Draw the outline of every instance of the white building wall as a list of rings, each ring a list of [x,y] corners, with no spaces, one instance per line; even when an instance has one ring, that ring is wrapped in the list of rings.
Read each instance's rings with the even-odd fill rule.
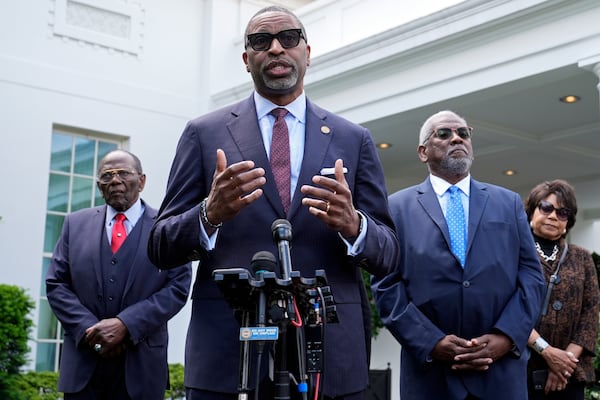
[[[84,41],[92,36],[85,32],[77,39],[57,35],[55,14],[62,1],[21,0],[0,3],[0,125],[2,141],[0,148],[0,176],[5,187],[0,198],[0,253],[2,257],[2,282],[25,288],[30,296],[37,300],[40,293],[41,268],[52,126],[57,124],[129,138],[128,148],[139,156],[148,177],[143,198],[156,208],[160,205],[177,140],[187,120],[203,111],[199,94],[204,65],[199,47],[202,30],[203,2],[191,0],[117,2],[134,10],[139,17],[138,37],[132,39],[136,44],[132,53]],[[185,310],[171,322],[171,341],[169,356],[170,362],[182,362],[187,319]],[[111,13],[106,11],[103,19],[91,18],[89,31],[110,29]],[[32,359],[36,353],[36,342],[30,341]],[[112,6],[112,2],[98,1],[98,6]],[[37,322],[37,309],[32,318]]]

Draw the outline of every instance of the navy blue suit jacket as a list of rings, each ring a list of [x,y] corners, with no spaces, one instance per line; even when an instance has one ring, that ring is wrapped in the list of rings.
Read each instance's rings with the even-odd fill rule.
[[[52,309],[65,330],[58,389],[63,392],[79,392],[87,385],[97,364],[98,356],[84,340],[85,330],[103,318],[118,317],[128,328],[130,344],[126,351],[126,384],[128,392],[132,399],[162,399],[168,382],[167,348],[168,342],[167,321],[181,310],[187,299],[191,281],[191,267],[189,263],[179,268],[168,271],[157,269],[149,260],[147,254],[147,241],[158,211],[145,204],[145,210],[133,229],[140,229],[140,239],[128,258],[119,257],[117,266],[129,269],[124,292],[119,296],[109,300],[105,294],[111,284],[103,279],[101,260],[101,248],[109,245],[105,229],[106,205],[78,211],[67,216],[46,277],[47,296]],[[117,315],[106,315],[107,301],[118,302],[120,310]]]
[[[340,323],[327,325],[325,350],[326,360],[324,391],[330,396],[364,390],[368,379],[369,314],[360,266],[376,274],[385,274],[396,263],[398,247],[388,212],[383,172],[369,131],[307,102],[305,149],[300,175],[287,217],[284,213],[261,137],[253,97],[245,100],[189,122],[180,139],[172,167],[167,190],[149,245],[149,253],[158,266],[168,267],[192,259],[201,259],[193,291],[193,307],[186,347],[185,384],[189,387],[233,393],[237,392],[239,355],[239,325],[226,301],[213,280],[212,271],[217,268],[248,267],[253,255],[259,251],[269,251],[277,255],[277,248],[272,238],[271,225],[275,219],[288,218],[293,228],[291,251],[293,270],[300,271],[302,277],[313,277],[315,269],[325,269],[337,307]],[[200,245],[199,203],[209,193],[214,173],[217,148],[224,149],[229,165],[244,160],[252,160],[266,171],[266,183],[263,187],[263,196],[246,208],[232,220],[225,222],[219,231],[215,249],[208,254]],[[346,247],[337,233],[329,229],[301,205],[300,186],[311,183],[311,178],[324,167],[332,167],[339,157],[348,169],[346,176],[356,208],[364,212],[368,220],[368,225],[364,251],[358,257],[348,257]]]
[[[523,399],[527,397],[526,384],[527,340],[539,313],[544,289],[543,276],[521,200],[517,194],[500,187],[471,180],[469,208],[467,254],[464,270],[451,251],[447,224],[435,193],[428,178],[424,183],[397,192],[389,197],[390,211],[396,227],[401,250],[400,261],[395,271],[386,277],[373,279],[374,295],[384,323],[402,346],[400,389],[402,400],[423,399],[464,399],[468,392],[482,399]],[[514,353],[494,362],[486,372],[455,372],[450,369],[450,365],[431,359],[430,354],[437,342],[447,335],[452,334],[468,339],[496,331],[501,331],[512,339],[517,348]]]

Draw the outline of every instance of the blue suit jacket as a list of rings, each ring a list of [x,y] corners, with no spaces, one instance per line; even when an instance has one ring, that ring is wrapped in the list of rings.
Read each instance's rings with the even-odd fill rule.
[[[192,259],[201,259],[193,291],[193,307],[186,347],[185,384],[189,387],[233,393],[237,392],[239,356],[239,325],[226,301],[213,280],[212,271],[217,268],[248,267],[253,255],[259,251],[269,251],[277,255],[277,248],[272,238],[271,225],[274,220],[285,217],[259,130],[253,96],[245,100],[190,122],[181,137],[172,167],[167,190],[149,245],[150,256],[159,266],[168,267]],[[387,197],[382,169],[375,148],[368,130],[332,114],[307,101],[306,140],[300,175],[287,218],[293,229],[291,252],[293,270],[300,271],[302,277],[314,277],[315,269],[325,269],[337,307],[340,323],[327,325],[325,350],[326,360],[324,391],[330,396],[362,390],[367,386],[368,374],[367,362],[370,330],[368,306],[359,266],[373,273],[384,274],[396,263],[398,246],[387,209]],[[218,148],[223,148],[229,165],[244,160],[252,160],[267,172],[263,196],[230,221],[225,222],[219,231],[215,249],[208,254],[200,245],[199,203],[210,192]],[[348,169],[346,176],[356,207],[367,215],[368,225],[364,251],[359,257],[348,257],[346,248],[337,232],[330,230],[302,206],[300,186],[311,183],[311,178],[324,167],[332,167],[339,157]]]
[[[167,321],[181,310],[187,299],[191,281],[191,267],[189,263],[172,271],[158,270],[147,257],[147,242],[151,227],[158,212],[145,204],[145,212],[136,224],[135,229],[141,229],[140,239],[130,259],[119,258],[119,265],[129,270],[122,297],[113,299],[121,305],[118,315],[106,315],[105,292],[109,283],[102,280],[101,253],[102,244],[109,245],[105,229],[106,205],[78,211],[67,216],[46,277],[47,296],[52,309],[65,330],[58,390],[65,392],[77,392],[83,389],[89,381],[95,368],[99,356],[84,342],[85,330],[103,318],[118,317],[128,327],[130,344],[126,352],[126,385],[131,399],[162,399],[168,382],[167,347],[168,342]]]
[[[390,211],[396,227],[401,250],[400,261],[395,271],[386,277],[373,279],[373,289],[377,304],[385,324],[402,346],[400,391],[402,399],[464,399],[468,392],[482,399],[525,399],[527,395],[526,386],[527,340],[539,313],[544,287],[543,276],[521,200],[517,194],[500,187],[471,180],[469,210],[467,256],[464,271],[451,251],[448,229],[440,206],[429,179],[421,184],[400,191],[390,196]],[[438,341],[450,333],[468,339],[492,332],[497,329],[509,336],[517,346],[521,358],[507,355],[497,361],[485,372],[455,372],[450,370],[450,365],[430,359],[430,354]]]

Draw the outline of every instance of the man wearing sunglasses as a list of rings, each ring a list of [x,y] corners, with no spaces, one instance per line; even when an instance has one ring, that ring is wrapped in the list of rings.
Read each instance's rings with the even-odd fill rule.
[[[303,277],[314,277],[316,269],[325,269],[340,322],[326,324],[322,356],[323,372],[310,385],[327,399],[363,399],[368,382],[368,364],[370,340],[370,314],[361,269],[380,275],[386,274],[396,262],[398,246],[389,214],[383,172],[369,131],[319,107],[305,97],[303,79],[310,62],[310,48],[304,26],[292,12],[280,7],[269,7],[261,10],[251,18],[245,31],[243,61],[254,82],[254,93],[245,100],[191,121],[182,134],[173,163],[166,193],[149,245],[150,258],[162,268],[170,268],[186,260],[201,259],[193,294],[193,307],[186,348],[186,395],[188,400],[237,399],[240,361],[240,325],[212,277],[212,271],[219,268],[247,267],[256,252],[265,251],[278,254],[277,244],[273,240],[271,225],[276,219],[288,219],[292,227],[291,256],[293,267]],[[271,398],[264,389],[268,368],[266,355],[260,368],[259,398]],[[250,389],[257,388],[255,350],[251,366]],[[288,351],[290,372],[296,373],[298,364],[292,351]],[[288,328],[288,344],[295,345],[297,328]],[[290,390],[292,399],[301,397],[293,381]]]
[[[428,118],[421,128],[417,150],[420,161],[428,165],[429,177],[422,183],[390,195],[389,204],[401,248],[401,257],[395,271],[387,276],[373,278],[373,292],[384,323],[402,346],[400,388],[402,400],[444,399],[466,400],[526,399],[527,341],[540,309],[544,285],[540,266],[521,199],[517,194],[500,187],[471,179],[470,170],[474,158],[471,140],[473,131],[462,117],[450,111],[442,111]]]

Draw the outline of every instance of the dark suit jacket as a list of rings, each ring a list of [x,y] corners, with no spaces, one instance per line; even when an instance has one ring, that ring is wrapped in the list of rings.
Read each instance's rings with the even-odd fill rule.
[[[118,317],[128,327],[130,344],[126,352],[126,385],[132,399],[163,399],[168,380],[167,347],[168,342],[167,321],[181,310],[187,299],[191,281],[191,267],[189,263],[172,271],[158,270],[147,257],[147,240],[157,212],[145,204],[145,211],[136,224],[135,229],[141,229],[139,241],[130,259],[118,259],[119,266],[130,269],[121,298],[112,299],[120,304],[120,311],[115,315],[105,315],[107,298],[103,295],[109,283],[103,279],[101,260],[101,248],[109,242],[104,227],[107,206],[101,206],[72,213],[66,217],[60,238],[56,245],[46,279],[47,296],[52,309],[65,330],[58,390],[65,392],[78,392],[87,385],[97,364],[98,356],[84,341],[85,330],[103,318]]]
[[[469,208],[467,256],[464,271],[451,251],[448,229],[440,206],[429,179],[421,184],[402,190],[390,196],[390,208],[401,246],[401,257],[396,270],[386,277],[373,279],[374,295],[384,323],[402,346],[401,371],[401,396],[403,400],[420,399],[464,399],[468,391],[481,399],[523,399],[527,397],[526,383],[527,341],[540,309],[544,285],[540,266],[521,200],[518,195],[500,187],[471,180]],[[517,349],[494,363],[487,372],[452,372],[449,364],[430,360],[430,354],[438,341],[450,333],[468,339],[495,331],[501,331],[511,338]],[[521,358],[515,357],[520,352]]]
[[[192,121],[187,126],[180,140],[172,167],[167,190],[149,245],[150,256],[159,266],[168,267],[192,259],[202,258],[193,290],[193,308],[186,348],[185,384],[189,387],[233,393],[237,391],[239,355],[239,326],[229,306],[213,280],[212,271],[217,268],[248,267],[253,255],[259,251],[270,251],[277,256],[277,248],[272,238],[271,225],[274,220],[285,217],[259,130],[253,96],[246,100]],[[300,175],[287,218],[293,229],[291,252],[293,270],[300,271],[302,277],[314,277],[315,269],[325,269],[336,303],[340,323],[327,325],[326,342],[326,365],[324,391],[330,396],[362,390],[366,387],[368,376],[367,360],[370,341],[365,332],[365,316],[361,308],[366,298],[359,266],[378,274],[385,274],[396,262],[398,247],[387,209],[387,198],[382,170],[370,133],[365,129],[326,111],[307,101],[305,149]],[[263,196],[230,221],[225,222],[219,231],[215,249],[208,254],[200,245],[199,203],[210,191],[218,148],[223,148],[229,164],[252,159],[258,167],[265,168],[267,181]],[[348,257],[346,248],[338,234],[329,229],[302,206],[300,187],[305,184],[324,167],[333,167],[337,158],[342,158],[348,170],[346,177],[354,197],[355,207],[367,215],[368,225],[364,251],[359,257]]]

